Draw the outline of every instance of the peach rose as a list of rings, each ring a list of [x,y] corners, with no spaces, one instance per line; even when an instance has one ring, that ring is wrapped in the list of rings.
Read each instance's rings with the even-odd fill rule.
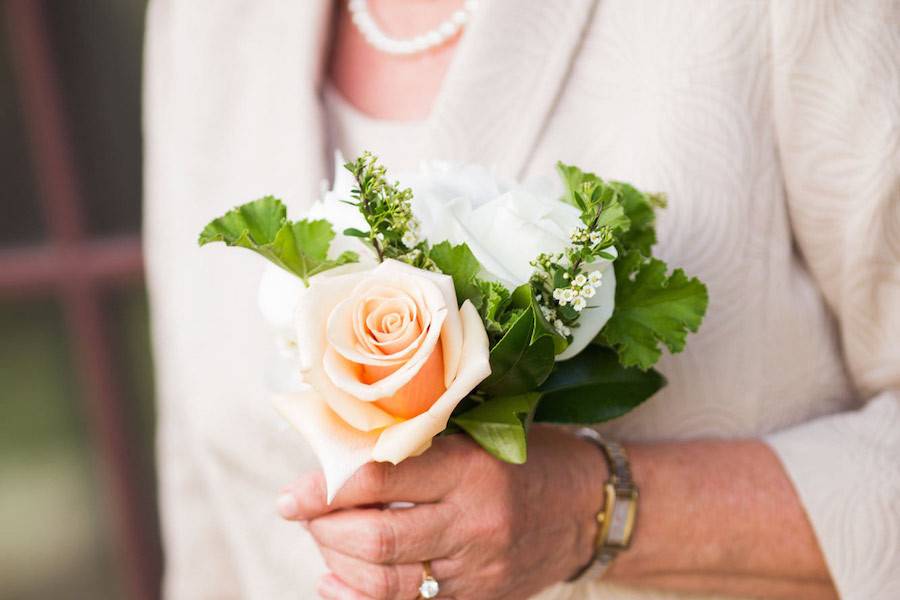
[[[488,340],[480,316],[468,300],[459,309],[451,277],[418,269],[391,259],[373,268],[337,269],[312,278],[310,287],[301,291],[296,310],[297,347],[304,388],[299,391],[279,394],[275,399],[277,409],[306,437],[321,462],[326,477],[329,502],[339,488],[361,465],[374,460],[396,463],[427,450],[434,436],[444,430],[455,406],[490,373]]]

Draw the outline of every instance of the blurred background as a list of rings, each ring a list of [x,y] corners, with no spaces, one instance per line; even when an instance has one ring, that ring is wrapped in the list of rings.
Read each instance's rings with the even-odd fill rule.
[[[141,179],[140,91],[145,0],[0,0],[0,600],[136,598],[141,600],[159,597],[160,556],[153,467],[153,383],[140,249]]]

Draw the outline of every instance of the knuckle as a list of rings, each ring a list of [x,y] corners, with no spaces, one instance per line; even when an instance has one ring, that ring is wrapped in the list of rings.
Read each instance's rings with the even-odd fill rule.
[[[502,504],[490,511],[484,513],[484,517],[482,525],[482,535],[486,536],[486,539],[491,539],[503,545],[507,544],[511,540],[511,536],[513,528],[513,519],[512,512],[506,505]]]
[[[384,465],[379,463],[369,463],[362,468],[359,472],[359,485],[363,494],[369,497],[377,497],[386,487],[388,473]]]
[[[515,571],[510,561],[503,558],[493,562],[485,568],[484,574],[487,580],[494,583],[511,581],[511,579],[514,575]]]
[[[377,526],[371,528],[371,535],[370,540],[364,549],[366,560],[377,563],[390,562],[396,554],[396,536],[393,528],[389,521],[385,521]]]
[[[369,592],[375,600],[391,600],[397,596],[399,584],[398,576],[396,571],[393,567],[379,566],[374,569],[370,577],[371,585]]]

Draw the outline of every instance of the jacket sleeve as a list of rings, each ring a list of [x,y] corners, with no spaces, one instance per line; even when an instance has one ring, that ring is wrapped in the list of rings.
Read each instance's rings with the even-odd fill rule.
[[[859,395],[860,410],[828,416],[769,436],[767,441],[780,458],[806,510],[838,590],[843,598],[872,600],[900,598],[900,1],[884,0],[861,2],[779,0],[771,2],[773,97],[777,135],[792,225],[798,248],[836,320],[848,373]]]
[[[157,463],[160,515],[165,556],[164,597],[170,600],[225,600],[239,597],[235,567],[207,472],[201,459],[200,443],[189,419],[184,391],[170,381],[163,370],[157,369]],[[163,154],[173,130],[169,115],[169,100],[175,92],[172,88],[176,64],[173,37],[176,21],[173,3],[167,0],[154,0],[149,3],[145,44],[144,113],[145,165],[145,208],[167,200],[164,182],[172,175]],[[167,293],[164,280],[169,277],[154,258],[153,250],[145,241],[148,257],[148,282],[152,312],[158,312]],[[168,344],[177,343],[169,331],[164,331],[159,322],[154,322],[153,338],[157,367],[161,366]]]

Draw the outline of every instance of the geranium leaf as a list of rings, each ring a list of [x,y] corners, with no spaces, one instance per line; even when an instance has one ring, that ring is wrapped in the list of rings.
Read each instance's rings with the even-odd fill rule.
[[[638,250],[645,256],[650,256],[652,246],[656,243],[655,220],[654,204],[650,195],[644,193],[627,183],[613,181],[608,184],[618,192],[617,201],[629,224],[617,237],[618,244],[624,250]]]
[[[667,275],[667,264],[657,258],[645,258],[636,251],[631,251],[614,262],[616,277],[616,295],[614,312],[597,339],[615,348],[623,366],[636,366],[645,370],[653,366],[661,355],[660,343],[665,344],[673,354],[683,349],[688,332],[695,332],[700,325],[708,304],[708,294],[706,286],[696,278],[689,278],[680,268]]]
[[[309,278],[325,270],[359,260],[354,252],[345,252],[333,259],[328,259],[328,252],[334,232],[330,223],[324,220],[290,222],[286,217],[286,208],[279,199],[269,196],[240,206],[209,223],[199,235],[200,246],[215,242],[223,242],[227,245],[250,249],[297,276],[308,284]]]
[[[481,269],[480,263],[465,243],[454,246],[445,240],[430,249],[429,256],[441,272],[452,277],[458,300],[460,305],[467,299],[471,301],[475,307],[480,309],[483,304],[483,294],[476,279]]]
[[[541,393],[533,392],[519,395],[495,397],[454,418],[453,422],[468,434],[487,451],[498,459],[515,464],[523,464],[527,458],[527,429],[536,404]]]
[[[614,350],[594,345],[588,347],[570,360],[557,363],[552,373],[540,389],[543,395],[534,420],[544,422],[592,424],[612,419],[628,412],[650,397],[665,385],[665,378],[655,370],[643,371],[637,368],[622,367]]]

